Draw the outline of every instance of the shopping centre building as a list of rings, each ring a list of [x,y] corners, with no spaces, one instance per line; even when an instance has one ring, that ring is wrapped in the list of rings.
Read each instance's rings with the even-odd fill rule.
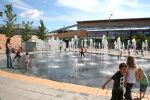
[[[115,19],[103,20],[99,20],[81,21],[77,21],[77,30],[75,31],[71,31],[66,27],[65,29],[65,27],[55,31],[57,33],[52,36],[58,37],[65,40],[69,40],[75,36],[76,34],[79,38],[84,39],[86,39],[85,38],[89,40],[90,39],[94,39],[92,40],[96,42],[94,43],[97,43],[101,41],[103,35],[106,34],[104,35],[108,36],[108,39],[113,42],[116,38],[120,36],[120,37],[124,36],[126,40],[132,39],[134,35],[135,36],[141,34],[150,37],[150,18],[133,18],[131,19]]]

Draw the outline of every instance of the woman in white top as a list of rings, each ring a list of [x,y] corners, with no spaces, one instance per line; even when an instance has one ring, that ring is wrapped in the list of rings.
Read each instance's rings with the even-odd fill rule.
[[[135,62],[134,57],[130,56],[129,55],[127,59],[128,71],[126,77],[126,84],[125,82],[126,87],[125,98],[128,100],[132,100],[131,90],[133,87],[136,81],[136,66]]]

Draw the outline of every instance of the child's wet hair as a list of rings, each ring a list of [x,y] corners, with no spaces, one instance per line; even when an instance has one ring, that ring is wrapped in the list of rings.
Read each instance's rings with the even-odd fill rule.
[[[125,63],[120,63],[119,65],[119,69],[122,69],[123,67],[127,67],[127,64]]]
[[[129,68],[135,68],[136,66],[135,61],[133,56],[128,56],[127,59],[126,65],[127,64]]]

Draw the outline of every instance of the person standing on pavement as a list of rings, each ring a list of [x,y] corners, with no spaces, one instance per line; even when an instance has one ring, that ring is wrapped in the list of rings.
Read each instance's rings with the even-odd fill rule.
[[[6,51],[7,63],[7,68],[14,68],[12,65],[11,50],[11,46],[10,41],[12,39],[8,38],[7,38],[5,46],[6,47]]]
[[[137,73],[137,71],[135,61],[133,56],[128,56],[127,58],[127,62],[126,63],[128,66],[128,70],[126,76],[126,83],[125,81],[126,90],[125,95],[124,95],[127,100],[132,100],[132,98],[131,91],[136,81]]]

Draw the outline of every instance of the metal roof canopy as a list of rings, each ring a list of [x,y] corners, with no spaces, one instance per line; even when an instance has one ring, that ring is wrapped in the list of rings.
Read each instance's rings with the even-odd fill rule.
[[[86,31],[90,30],[88,31],[93,30],[99,30],[104,31],[109,30],[107,31],[116,30],[145,30],[150,29],[150,18],[135,18],[131,19],[117,19],[103,20],[99,20],[83,21],[79,21],[77,22],[77,26],[79,30],[88,30]]]
[[[76,24],[68,26],[55,30],[54,30],[48,33],[54,33],[60,31],[64,31],[70,28],[75,27],[78,25]]]

